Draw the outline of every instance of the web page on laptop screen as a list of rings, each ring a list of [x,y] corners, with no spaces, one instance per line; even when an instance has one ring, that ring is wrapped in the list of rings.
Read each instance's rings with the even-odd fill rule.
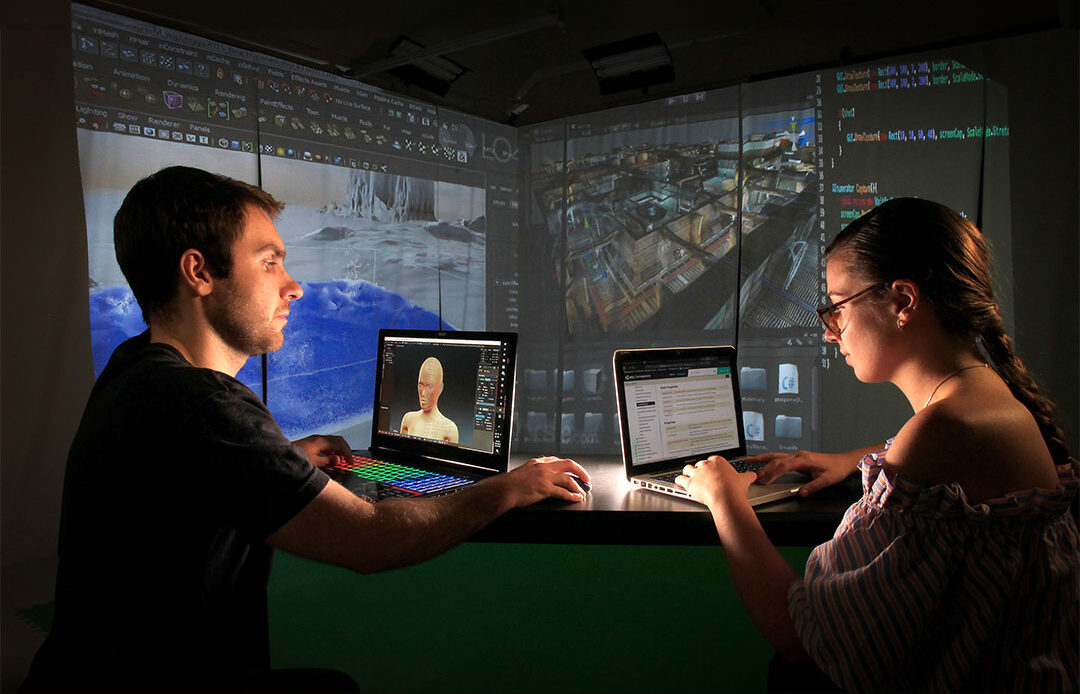
[[[632,434],[631,445],[632,461],[635,466],[686,456],[711,453],[736,448],[739,443],[731,366],[695,365],[691,360],[676,364],[646,365],[627,371],[624,384],[629,429]]]
[[[507,347],[498,340],[481,340],[387,337],[381,357],[381,382],[378,411],[378,429],[381,434],[429,441],[490,453],[502,452],[505,443],[502,439],[507,408],[505,399]]]

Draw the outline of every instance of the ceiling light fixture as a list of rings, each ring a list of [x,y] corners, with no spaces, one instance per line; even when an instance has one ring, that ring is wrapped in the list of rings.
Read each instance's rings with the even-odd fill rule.
[[[562,26],[562,19],[556,14],[543,14],[530,20],[464,36],[431,46],[406,55],[394,56],[381,60],[364,64],[354,64],[348,76],[359,78],[415,62],[420,59],[432,56],[442,56],[455,53],[465,49],[487,44],[522,34],[557,26]]]
[[[674,81],[675,77],[670,54],[666,45],[657,33],[651,33],[583,50],[583,54],[592,67],[600,83],[600,93],[607,94]]]
[[[417,59],[411,56],[424,52],[425,46],[405,36],[399,36],[390,47],[390,55],[396,57],[410,57],[409,61],[385,70],[409,84],[413,84],[441,97],[445,97],[454,82],[468,71],[464,66],[448,58],[438,55],[426,55]]]

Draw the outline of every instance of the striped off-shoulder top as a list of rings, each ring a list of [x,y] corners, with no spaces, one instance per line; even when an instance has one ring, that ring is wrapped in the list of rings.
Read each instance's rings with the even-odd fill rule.
[[[1058,467],[1060,484],[1056,489],[1023,491],[972,505],[957,484],[928,485],[881,472],[891,439],[883,450],[860,461],[863,495],[846,513],[833,538],[811,552],[804,577],[792,583],[788,596],[789,609],[802,643],[817,665],[837,684],[850,691],[1077,691],[1080,662],[1080,621],[1078,529],[1069,506],[1080,485],[1075,459]]]

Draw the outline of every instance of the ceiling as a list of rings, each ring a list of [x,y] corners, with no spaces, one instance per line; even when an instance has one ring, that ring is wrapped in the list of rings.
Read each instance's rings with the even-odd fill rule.
[[[370,85],[501,122],[523,125],[565,116],[771,76],[860,62],[867,59],[1075,25],[1075,0],[1028,0],[1009,2],[978,0],[904,0],[896,3],[873,0],[789,0],[606,2],[599,0],[456,0],[378,0],[224,0],[83,0],[87,4],[338,73],[347,73]],[[656,31],[669,49],[675,81],[604,94],[583,50]],[[384,69],[392,46],[401,35],[461,65],[465,70],[442,97]]]

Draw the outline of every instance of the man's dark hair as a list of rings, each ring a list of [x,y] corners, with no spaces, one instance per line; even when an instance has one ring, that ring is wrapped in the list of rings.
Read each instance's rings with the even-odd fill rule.
[[[263,211],[273,219],[284,206],[268,193],[247,183],[192,167],[172,166],[161,170],[139,181],[128,193],[114,220],[114,243],[118,263],[140,306],[145,321],[149,324],[151,316],[167,316],[177,293],[177,270],[180,257],[187,249],[196,249],[204,255],[209,273],[216,278],[228,278],[232,268],[231,247],[242,234],[246,215],[250,206]]]

